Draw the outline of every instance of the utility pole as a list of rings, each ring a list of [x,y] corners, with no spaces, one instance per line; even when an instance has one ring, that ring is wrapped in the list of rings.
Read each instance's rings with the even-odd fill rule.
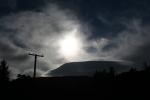
[[[34,69],[33,78],[36,78],[36,69],[37,61],[37,57],[45,57],[43,55],[39,55],[35,53],[30,53],[28,54],[35,57],[34,65]]]

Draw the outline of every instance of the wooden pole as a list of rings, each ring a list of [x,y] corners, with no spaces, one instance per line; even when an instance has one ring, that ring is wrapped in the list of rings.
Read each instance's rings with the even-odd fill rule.
[[[35,57],[34,64],[34,69],[33,78],[36,78],[36,71],[37,61],[37,57],[45,57],[43,55],[39,55],[34,53],[30,54],[32,53],[28,54]]]

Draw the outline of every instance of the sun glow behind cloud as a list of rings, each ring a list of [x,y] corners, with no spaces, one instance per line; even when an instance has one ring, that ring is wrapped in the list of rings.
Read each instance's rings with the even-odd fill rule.
[[[75,29],[74,28],[71,32],[63,34],[63,36],[59,39],[61,40],[58,40],[59,51],[58,49],[59,54],[65,58],[66,60],[70,60],[76,58],[79,54],[81,52],[82,46],[82,42],[79,37],[78,35],[78,31]]]

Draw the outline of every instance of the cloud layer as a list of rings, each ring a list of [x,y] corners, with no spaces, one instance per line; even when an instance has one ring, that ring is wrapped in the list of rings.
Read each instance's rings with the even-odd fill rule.
[[[45,57],[40,59],[39,60],[38,66],[40,66],[38,69],[41,71],[45,71],[49,69],[58,67],[58,66],[66,61],[66,59],[65,59],[58,54],[58,47],[57,40],[61,38],[64,35],[70,34],[74,30],[78,30],[75,32],[79,32],[80,36],[82,35],[80,27],[81,24],[77,18],[71,11],[67,10],[63,10],[57,6],[55,5],[48,5],[48,6],[44,8],[39,12],[31,11],[27,11],[16,13],[11,14],[0,19],[0,23],[1,30],[0,35],[1,35],[0,39],[1,41],[0,43],[1,47],[0,52],[1,50],[1,58],[3,58],[9,60],[10,64],[13,68],[20,69],[18,70],[22,73],[26,72],[26,70],[32,69],[33,64],[33,58],[28,56],[28,53],[31,52],[41,53],[45,55]]]
[[[61,8],[59,6],[52,4],[43,7],[40,11],[25,11],[11,14],[4,17],[0,19],[0,55],[1,59],[7,59],[11,66],[12,72],[19,73],[26,73],[31,74],[32,72],[34,59],[27,54],[30,52],[35,52],[40,54],[44,54],[46,56],[43,58],[38,58],[38,71],[40,75],[49,70],[54,69],[67,62],[79,61],[98,60],[122,60],[134,62],[140,62],[141,63],[149,59],[149,52],[150,48],[149,46],[150,40],[149,29],[149,25],[145,25],[141,19],[129,19],[126,21],[119,21],[124,27],[124,29],[120,31],[117,35],[109,37],[98,37],[92,36],[93,34],[91,30],[92,26],[89,25],[80,19],[76,14],[76,13],[70,10]],[[62,36],[71,34],[74,32],[80,40],[82,47],[79,52],[77,57],[73,57],[69,59],[67,59],[59,54],[59,50],[58,41]],[[100,19],[109,24],[109,21],[103,19],[103,17],[99,17]]]

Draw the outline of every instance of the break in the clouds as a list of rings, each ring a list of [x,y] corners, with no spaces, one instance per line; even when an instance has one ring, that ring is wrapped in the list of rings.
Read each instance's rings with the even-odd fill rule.
[[[150,43],[149,38],[150,38],[149,31],[149,24],[144,24],[143,20],[138,18],[127,19],[126,21],[120,20],[119,24],[123,26],[124,28],[113,36],[108,37],[108,36],[97,35],[95,36],[93,32],[94,26],[86,22],[80,18],[77,13],[69,9],[63,8],[56,4],[50,4],[37,11],[23,11],[14,13],[4,16],[0,19],[0,55],[1,59],[4,59],[8,60],[11,69],[14,74],[19,73],[24,73],[31,74],[32,72],[34,59],[27,54],[30,52],[35,52],[44,55],[44,58],[38,58],[38,75],[41,76],[45,72],[49,70],[54,69],[67,62],[81,61],[98,60],[121,60],[126,61],[143,63],[145,61],[149,59],[149,48],[150,50],[149,43]],[[67,36],[74,36],[78,44],[78,48],[74,54],[71,54],[72,56],[65,54],[65,51],[61,50],[60,40],[62,43]],[[103,16],[99,15],[99,20],[108,25],[112,25],[115,23],[112,23]],[[100,32],[96,32],[100,34],[105,34]]]

